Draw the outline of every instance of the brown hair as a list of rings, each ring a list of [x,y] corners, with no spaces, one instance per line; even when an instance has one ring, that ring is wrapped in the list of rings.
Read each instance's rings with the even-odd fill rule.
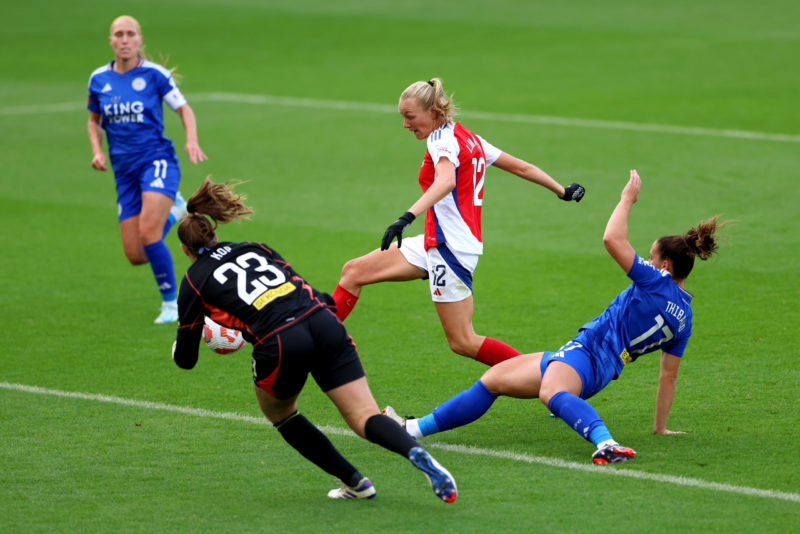
[[[457,110],[452,97],[447,95],[444,91],[441,79],[437,78],[433,78],[429,81],[419,81],[412,84],[403,91],[399,99],[401,101],[414,97],[423,109],[428,109],[432,108],[447,122],[452,122]]]
[[[246,199],[245,195],[235,194],[233,188],[243,182],[234,181],[218,184],[213,182],[208,176],[187,202],[187,214],[183,216],[178,225],[177,234],[182,244],[197,257],[201,249],[212,245],[217,241],[216,230],[219,223],[227,223],[235,220],[247,218],[247,215],[253,213],[252,209],[242,202]]]
[[[695,227],[691,228],[684,235],[673,235],[663,236],[656,241],[656,249],[662,259],[669,259],[672,265],[672,272],[673,278],[680,280],[687,278],[693,268],[695,256],[704,261],[710,258],[719,249],[718,240],[715,234],[717,230],[727,225],[727,222],[718,224],[719,214],[707,220],[702,221]]]

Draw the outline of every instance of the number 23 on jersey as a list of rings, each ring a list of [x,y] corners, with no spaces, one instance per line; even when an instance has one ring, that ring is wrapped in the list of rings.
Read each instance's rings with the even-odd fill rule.
[[[291,281],[287,281],[285,273],[275,266],[270,264],[266,258],[254,252],[246,252],[233,260],[220,265],[213,273],[214,278],[221,284],[227,283],[231,274],[235,277],[238,297],[248,305],[253,305],[256,309],[260,310],[268,304],[278,298],[286,295],[297,289]]]

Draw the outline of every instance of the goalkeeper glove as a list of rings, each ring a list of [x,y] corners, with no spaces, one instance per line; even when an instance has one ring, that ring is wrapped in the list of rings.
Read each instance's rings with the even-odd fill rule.
[[[573,183],[565,188],[565,193],[561,200],[568,201],[572,201],[579,202],[583,197],[585,193],[585,188],[581,186],[577,183]]]
[[[402,234],[405,228],[413,222],[416,217],[410,212],[405,212],[402,216],[388,227],[383,237],[381,244],[381,250],[387,250],[390,246],[392,241],[396,236],[399,249],[401,247],[402,239]]]

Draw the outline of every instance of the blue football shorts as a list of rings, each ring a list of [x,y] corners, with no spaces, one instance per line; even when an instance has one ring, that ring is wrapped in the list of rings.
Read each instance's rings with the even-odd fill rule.
[[[582,381],[581,398],[588,399],[606,387],[614,377],[616,371],[612,368],[607,368],[599,361],[579,342],[572,340],[555,352],[544,351],[541,361],[540,368],[543,377],[549,364],[554,361],[561,361],[569,365],[577,371]]]
[[[174,199],[177,192],[180,180],[180,171],[179,162],[173,150],[148,153],[148,157],[131,160],[116,161],[112,162],[114,169],[117,193],[118,213],[118,220],[121,221],[140,214],[142,206],[142,193],[148,191],[157,192]]]

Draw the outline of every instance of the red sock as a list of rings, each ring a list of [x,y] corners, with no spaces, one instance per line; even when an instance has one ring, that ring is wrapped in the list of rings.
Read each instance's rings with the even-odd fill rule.
[[[338,284],[337,285],[332,295],[337,307],[336,315],[342,322],[351,313],[357,302],[358,296],[354,295]]]
[[[492,366],[521,354],[521,353],[509,345],[501,341],[488,337],[486,337],[475,357],[476,360],[487,365]]]

